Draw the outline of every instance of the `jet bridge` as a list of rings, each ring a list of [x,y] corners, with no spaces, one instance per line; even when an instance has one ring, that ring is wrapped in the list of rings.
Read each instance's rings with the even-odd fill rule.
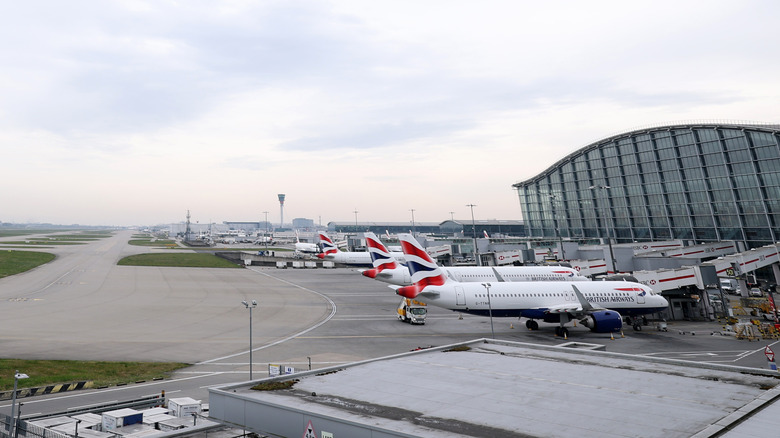
[[[780,243],[777,243],[739,253],[722,256],[715,260],[704,262],[699,265],[683,267],[676,269],[666,269],[650,271],[635,271],[633,274],[640,282],[649,286],[655,291],[660,293],[666,290],[671,290],[687,286],[694,286],[703,291],[706,285],[703,283],[700,266],[714,266],[716,273],[719,277],[735,277],[773,264],[773,270],[776,280],[780,280],[780,269],[777,265],[780,261]]]

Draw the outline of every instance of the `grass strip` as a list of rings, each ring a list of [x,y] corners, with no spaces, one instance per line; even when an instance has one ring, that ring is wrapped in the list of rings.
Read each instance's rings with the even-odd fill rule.
[[[19,241],[1,241],[0,244],[7,245],[27,245],[31,246],[50,245],[82,245],[87,242],[81,241],[71,241],[45,240],[41,240],[29,239],[31,240]]]
[[[29,251],[18,251],[9,250],[5,251],[0,251],[0,278],[24,272],[51,261],[55,258],[55,254],[41,252]]]
[[[152,253],[150,254],[141,254],[129,256],[119,260],[118,265],[141,266],[170,267],[196,267],[219,268],[239,268],[240,266],[227,260],[218,257],[212,254],[198,253]]]
[[[18,381],[18,388],[30,388],[62,383],[67,383],[85,381],[93,381],[95,386],[111,386],[124,383],[131,383],[169,377],[173,371],[189,366],[184,363],[130,362],[75,361],[53,360],[0,359],[0,390],[12,390],[16,370],[29,376],[29,378]]]
[[[159,246],[176,245],[176,242],[174,240],[162,239],[153,240],[149,239],[133,239],[128,242],[129,244],[137,246]]]

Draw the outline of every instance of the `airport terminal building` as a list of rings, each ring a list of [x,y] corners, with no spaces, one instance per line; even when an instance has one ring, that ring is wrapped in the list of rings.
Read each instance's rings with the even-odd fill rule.
[[[616,135],[585,146],[562,159],[537,176],[512,185],[517,190],[525,224],[530,236],[567,238],[580,240],[611,237],[618,242],[653,241],[679,239],[697,243],[732,240],[751,248],[777,242],[780,237],[780,124],[698,123],[659,126]]]

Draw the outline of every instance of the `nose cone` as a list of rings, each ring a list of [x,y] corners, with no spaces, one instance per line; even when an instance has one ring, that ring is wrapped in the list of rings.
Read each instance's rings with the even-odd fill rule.
[[[377,272],[377,270],[375,269],[370,269],[362,271],[362,275],[372,279],[376,278]]]

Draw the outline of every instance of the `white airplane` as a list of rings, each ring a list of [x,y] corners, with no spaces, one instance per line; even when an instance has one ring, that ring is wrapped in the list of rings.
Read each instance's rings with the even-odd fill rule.
[[[604,333],[622,330],[622,315],[632,318],[641,315],[659,312],[668,308],[668,301],[648,287],[638,283],[618,281],[577,282],[503,282],[467,283],[455,281],[447,277],[410,234],[399,235],[412,277],[413,285],[396,288],[397,295],[447,309],[483,316],[510,317],[527,317],[526,326],[532,330],[538,329],[537,319],[561,324],[556,328],[556,335],[565,337],[569,332],[564,325],[573,319],[581,319],[581,323],[595,332]],[[635,331],[641,329],[641,325],[633,321]]]
[[[299,237],[296,231],[296,236],[295,251],[302,253],[319,253],[320,249],[318,245],[313,243],[308,243],[300,242]]]
[[[338,263],[356,266],[372,266],[373,264],[370,252],[360,252],[340,251],[326,233],[321,232],[319,233],[320,243],[322,246],[322,252],[318,256],[320,259],[332,261]],[[401,252],[391,254],[403,259],[403,253]]]
[[[475,282],[494,281],[498,282],[509,281],[589,281],[588,277],[580,276],[574,268],[555,266],[504,266],[498,267],[467,266],[463,267],[441,267],[441,269],[448,278],[458,282]],[[409,268],[396,262],[393,256],[377,237],[374,233],[367,232],[365,236],[367,245],[373,262],[373,269],[362,271],[362,275],[391,284],[403,286],[412,284]]]
[[[273,242],[273,237],[271,236],[258,236],[254,239],[252,243],[254,244],[271,243]]]

